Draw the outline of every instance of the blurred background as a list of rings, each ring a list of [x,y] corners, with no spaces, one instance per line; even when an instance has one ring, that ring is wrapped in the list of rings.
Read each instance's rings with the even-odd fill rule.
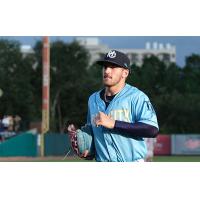
[[[157,139],[151,139],[146,141],[149,149],[149,161],[200,161],[200,124],[198,119],[200,111],[200,37],[181,37],[177,36],[171,37],[141,37],[137,36],[121,37],[112,36],[106,37],[75,37],[65,36],[55,37],[49,37],[50,43],[50,85],[49,130],[44,136],[44,158],[57,161],[81,161],[72,153],[67,134],[63,132],[65,124],[73,123],[78,127],[82,126],[86,121],[88,97],[95,91],[101,89],[102,85],[101,80],[101,68],[93,63],[99,58],[111,49],[120,50],[127,54],[131,61],[132,72],[128,79],[128,83],[141,89],[149,96],[157,114],[160,129],[160,133]],[[33,37],[29,36],[25,37],[5,37],[0,37],[0,147],[0,159],[4,161],[8,159],[34,159],[38,160],[40,156],[41,142],[42,110],[42,70],[43,66],[42,57],[42,52],[43,48],[42,37]]]

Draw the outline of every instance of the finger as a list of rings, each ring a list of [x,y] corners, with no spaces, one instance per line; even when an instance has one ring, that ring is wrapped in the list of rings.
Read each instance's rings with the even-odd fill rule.
[[[98,126],[102,125],[102,120],[101,119],[97,119],[95,122],[96,126],[98,127]]]
[[[102,117],[102,112],[99,112],[98,117],[100,120]]]
[[[95,118],[95,120],[99,120],[100,118],[100,114],[98,113]]]
[[[69,133],[68,131],[69,135],[75,135],[76,133],[76,131],[69,131]]]
[[[71,123],[68,127],[68,131],[76,131],[76,129],[74,125],[72,124]]]
[[[76,130],[75,126],[73,125],[75,124],[70,124],[71,131],[72,130]]]
[[[67,129],[70,133],[72,130],[71,125],[70,127],[69,125]]]
[[[99,121],[96,121],[96,125],[97,127],[101,124],[100,123]]]
[[[89,151],[88,150],[85,150],[82,155],[85,159],[88,155],[89,153]]]
[[[100,111],[99,113],[99,117],[105,116],[106,114]]]
[[[68,130],[68,134],[71,135],[75,135],[76,133],[76,131],[72,130]]]
[[[99,116],[97,115],[94,119],[94,123],[95,123],[97,127],[100,120]]]

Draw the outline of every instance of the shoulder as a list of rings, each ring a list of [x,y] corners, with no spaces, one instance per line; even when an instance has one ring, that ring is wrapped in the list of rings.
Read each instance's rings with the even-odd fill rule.
[[[149,100],[148,96],[142,91],[136,87],[132,86],[128,84],[127,83],[128,90],[134,101],[135,100],[144,99],[145,100]]]
[[[101,90],[95,92],[89,96],[88,102],[94,101],[97,97],[98,96],[100,95]]]

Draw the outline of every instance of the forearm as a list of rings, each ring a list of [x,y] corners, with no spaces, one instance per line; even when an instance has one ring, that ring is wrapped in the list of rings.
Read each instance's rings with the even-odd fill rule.
[[[114,131],[120,132],[120,134],[129,137],[138,137],[151,138],[155,138],[158,134],[158,129],[156,127],[143,123],[139,122],[133,123],[125,122],[116,120],[115,122]]]

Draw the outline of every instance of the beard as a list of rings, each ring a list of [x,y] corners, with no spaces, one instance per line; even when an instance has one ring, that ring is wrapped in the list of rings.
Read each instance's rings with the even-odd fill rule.
[[[116,77],[114,78],[110,76],[106,75],[104,75],[103,79],[103,83],[105,87],[112,87],[118,84],[120,84],[118,83],[122,80],[121,79],[120,77]]]

